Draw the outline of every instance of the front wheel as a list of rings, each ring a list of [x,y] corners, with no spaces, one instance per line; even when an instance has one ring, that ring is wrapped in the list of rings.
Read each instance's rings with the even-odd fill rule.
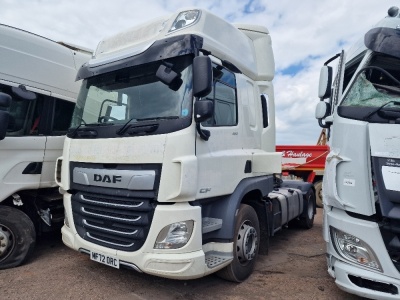
[[[36,238],[36,234],[34,225],[30,218],[23,212],[14,208],[6,206],[0,206],[0,269],[5,269],[15,267],[23,263],[29,256],[32,252],[34,248]]]
[[[252,273],[254,269],[259,247],[260,231],[259,223],[257,215],[254,209],[250,205],[241,204],[239,210],[236,220],[234,242],[233,248],[234,246],[233,260],[230,264],[216,274],[224,279],[235,282],[241,282],[248,278]]]

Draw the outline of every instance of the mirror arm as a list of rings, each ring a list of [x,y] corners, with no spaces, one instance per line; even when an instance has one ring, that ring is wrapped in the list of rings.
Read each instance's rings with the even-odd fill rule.
[[[318,123],[321,128],[325,128],[329,129],[332,124],[332,122],[325,122],[325,124],[322,123],[322,119],[318,119]]]
[[[210,131],[208,130],[204,130],[200,128],[200,123],[197,122],[196,125],[196,129],[199,135],[203,140],[208,141],[208,140],[210,136]]]
[[[328,60],[324,63],[324,66],[326,66],[331,62],[337,58],[341,55],[341,53],[337,53],[337,54]]]

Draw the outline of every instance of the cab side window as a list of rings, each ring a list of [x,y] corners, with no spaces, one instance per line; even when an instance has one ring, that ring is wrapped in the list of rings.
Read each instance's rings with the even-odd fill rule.
[[[52,126],[51,133],[52,136],[64,135],[68,132],[67,131],[70,126],[71,121],[74,108],[74,103],[67,101],[55,98],[53,98],[53,101],[55,101]]]
[[[6,136],[18,136],[37,135],[39,122],[36,118],[41,112],[43,108],[43,98],[33,92],[24,90],[23,88],[17,87],[12,87],[4,84],[0,84],[0,92],[2,92],[10,95],[12,99],[10,107],[7,110],[9,111],[10,115]]]
[[[72,115],[74,108],[74,103],[38,93],[27,91],[25,87],[12,87],[4,84],[0,84],[0,91],[10,95],[12,99],[10,107],[8,109],[10,116],[6,136],[26,136],[49,135],[57,136],[58,135],[65,135],[70,126]]]
[[[236,84],[235,75],[224,67],[214,64],[213,65],[213,88],[209,95],[204,98],[214,102],[214,112],[213,117],[206,121],[201,124],[206,127],[229,126],[233,126],[237,125],[237,107]]]

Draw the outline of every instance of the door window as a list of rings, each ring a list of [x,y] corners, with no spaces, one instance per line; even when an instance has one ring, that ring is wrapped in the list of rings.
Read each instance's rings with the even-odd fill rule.
[[[71,102],[55,98],[53,98],[55,102],[53,123],[51,132],[53,136],[61,135],[65,135],[70,125],[75,104]]]
[[[211,92],[205,98],[214,102],[214,112],[213,117],[206,121],[201,124],[206,127],[217,126],[233,126],[237,125],[237,107],[236,84],[235,77],[233,73],[222,67],[215,64],[213,64],[213,76],[214,80],[213,84],[213,88]]]
[[[10,107],[7,110],[9,111],[10,115],[6,136],[14,136],[37,135],[38,133],[40,119],[39,116],[43,108],[44,99],[42,95],[30,91],[26,91],[24,88],[18,87],[12,87],[4,84],[0,84],[0,92],[2,92],[10,95],[12,99]]]

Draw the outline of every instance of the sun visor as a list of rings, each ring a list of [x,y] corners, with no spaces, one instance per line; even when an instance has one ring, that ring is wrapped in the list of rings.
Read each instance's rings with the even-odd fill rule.
[[[379,28],[374,28],[369,31],[365,34],[364,41],[366,47],[371,50],[376,52],[381,53],[400,58],[400,30],[392,28],[377,27]]]

